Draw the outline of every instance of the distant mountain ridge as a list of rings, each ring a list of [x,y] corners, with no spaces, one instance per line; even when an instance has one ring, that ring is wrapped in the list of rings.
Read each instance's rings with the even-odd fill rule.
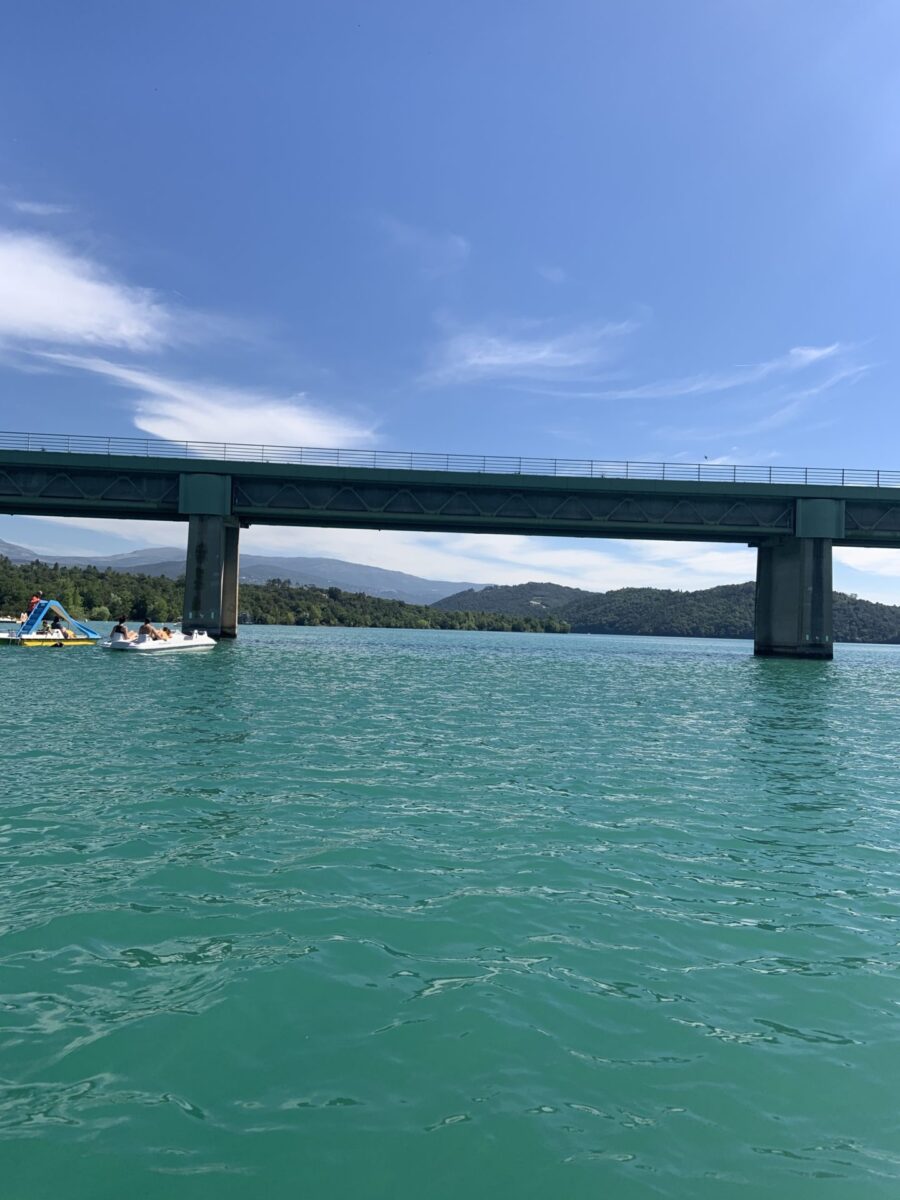
[[[299,556],[287,557],[241,554],[240,579],[248,583],[264,583],[270,579],[281,579],[300,586],[337,587],[346,592],[362,592],[378,598],[403,600],[408,603],[430,605],[451,593],[478,588],[477,584],[426,579],[402,572],[329,558]],[[94,566],[98,568],[172,578],[176,578],[184,573],[184,551],[176,547],[152,547],[114,555],[56,555],[41,553],[0,539],[0,555],[17,564],[38,561],[76,567]]]

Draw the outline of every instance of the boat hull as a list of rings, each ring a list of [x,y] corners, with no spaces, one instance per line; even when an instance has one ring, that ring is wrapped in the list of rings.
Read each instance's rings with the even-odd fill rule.
[[[97,639],[81,638],[66,639],[35,636],[18,637],[14,634],[0,634],[0,646],[16,646],[32,648],[67,648],[77,646],[92,646],[97,644]]]
[[[168,653],[206,650],[214,648],[217,642],[206,634],[198,634],[193,636],[177,635],[168,640],[154,640],[149,638],[145,640],[108,640],[101,643],[102,648],[117,652],[150,655]]]

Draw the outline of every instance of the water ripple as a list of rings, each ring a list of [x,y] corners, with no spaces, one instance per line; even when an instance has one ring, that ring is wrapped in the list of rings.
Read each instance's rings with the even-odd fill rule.
[[[895,1121],[900,819],[896,782],[900,696],[897,650],[840,647],[833,664],[754,661],[742,643],[390,631],[254,629],[202,660],[138,662],[97,654],[3,656],[5,694],[15,697],[0,752],[6,787],[0,822],[0,1137],[12,1196],[44,1197],[293,1195],[301,1180],[314,1195],[379,1197],[536,1196],[597,1197],[895,1197],[900,1180]],[[26,698],[40,696],[40,724]]]

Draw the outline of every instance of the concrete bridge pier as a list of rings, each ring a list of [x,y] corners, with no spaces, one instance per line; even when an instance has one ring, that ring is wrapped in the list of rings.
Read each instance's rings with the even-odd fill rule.
[[[183,474],[180,480],[179,511],[188,517],[189,527],[186,561],[183,627],[184,631],[203,630],[214,637],[233,638],[237,635],[239,576],[239,521],[230,515],[230,479],[224,476]]]
[[[759,656],[828,659],[833,657],[832,592],[832,545],[830,540],[822,538],[787,538],[779,542],[759,545],[758,549],[756,590],[754,653]]]
[[[203,629],[213,637],[232,638],[237,636],[239,578],[239,526],[220,516],[196,514],[190,516],[186,567],[183,629],[187,632]]]
[[[224,547],[221,637],[226,638],[236,638],[239,609],[239,527],[236,522],[232,524],[226,524],[224,532]]]
[[[844,538],[845,515],[844,502],[830,499],[806,498],[796,500],[793,536],[768,539],[758,545],[754,642],[754,653],[760,656],[829,659],[833,658],[832,575],[832,545],[834,538]]]

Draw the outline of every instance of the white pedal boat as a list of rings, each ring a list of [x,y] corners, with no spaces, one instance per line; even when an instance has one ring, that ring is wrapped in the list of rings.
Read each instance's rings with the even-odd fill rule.
[[[101,643],[102,648],[117,651],[142,654],[151,654],[182,651],[210,649],[216,646],[217,642],[202,630],[187,634],[178,632],[173,633],[168,639],[155,639],[148,635],[142,635],[129,639],[120,634],[115,634]]]

